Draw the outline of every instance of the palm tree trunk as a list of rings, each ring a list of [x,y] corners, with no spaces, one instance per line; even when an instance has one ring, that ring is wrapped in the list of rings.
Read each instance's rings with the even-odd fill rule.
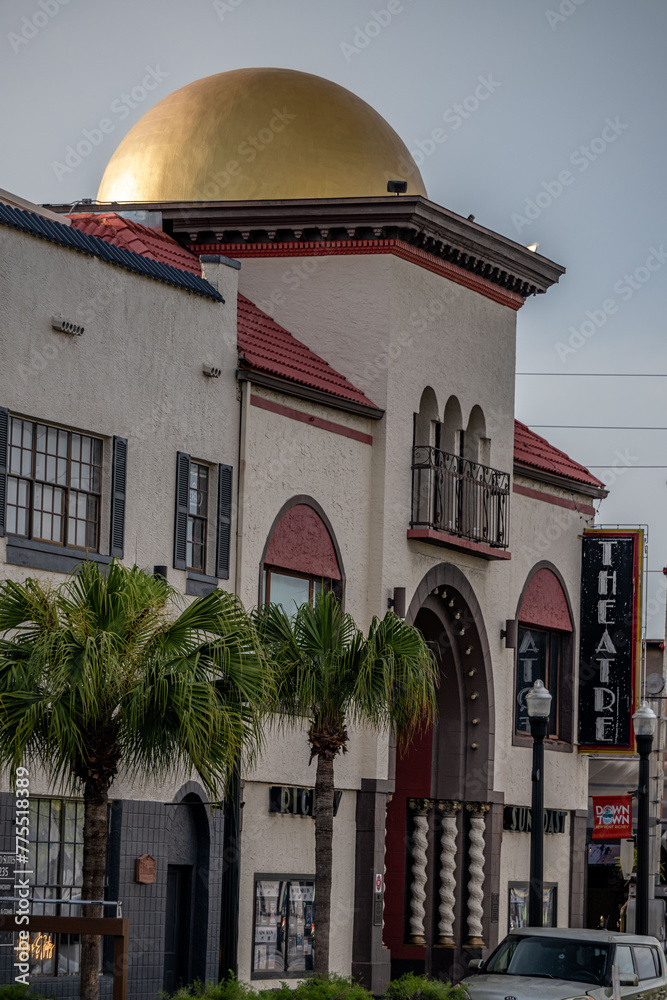
[[[106,861],[107,835],[108,784],[106,777],[88,777],[84,784],[83,879],[82,898],[90,900],[103,899]],[[81,935],[80,987],[80,1000],[98,1000],[99,984],[99,948],[100,938],[96,935]],[[96,917],[103,916],[103,908],[99,906],[85,906],[83,915],[87,917]]]
[[[315,940],[314,955],[314,971],[319,974],[326,974],[329,970],[329,951],[331,908],[334,787],[334,755],[329,751],[325,751],[318,755],[315,789],[315,865],[316,875],[314,909]]]

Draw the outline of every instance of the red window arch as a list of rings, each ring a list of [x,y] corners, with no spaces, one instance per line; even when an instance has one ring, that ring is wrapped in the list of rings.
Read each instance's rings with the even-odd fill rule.
[[[282,516],[274,527],[264,555],[262,597],[263,602],[281,603],[287,612],[296,605],[310,601],[325,587],[342,582],[342,574],[336,546],[329,529],[322,517],[313,507],[305,503],[297,503],[290,507]]]
[[[567,598],[560,581],[554,572],[547,568],[540,568],[530,578],[524,590],[518,614],[519,623],[516,680],[516,732],[527,735],[530,731],[525,696],[535,680],[541,679],[552,695],[549,737],[570,742],[572,725],[572,696],[565,679],[571,677],[573,643],[572,639],[573,627]]]

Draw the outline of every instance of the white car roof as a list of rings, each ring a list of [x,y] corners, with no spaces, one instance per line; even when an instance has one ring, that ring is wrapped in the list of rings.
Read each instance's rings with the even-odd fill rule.
[[[533,936],[558,938],[564,940],[570,940],[605,943],[634,944],[642,944],[659,946],[658,940],[651,936],[642,936],[628,933],[616,932],[600,929],[541,927],[525,927],[509,931],[508,936]]]

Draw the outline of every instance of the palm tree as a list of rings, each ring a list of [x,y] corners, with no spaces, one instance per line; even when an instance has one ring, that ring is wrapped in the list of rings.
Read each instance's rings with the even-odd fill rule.
[[[390,611],[381,621],[374,617],[367,636],[360,631],[350,615],[345,613],[332,591],[318,596],[314,605],[302,604],[291,617],[280,605],[268,605],[253,612],[256,628],[276,672],[276,706],[284,723],[298,726],[309,717],[310,762],[317,757],[315,792],[315,855],[316,887],[314,909],[315,934],[314,972],[328,973],[332,863],[334,790],[334,759],[347,750],[349,724],[365,724],[380,732],[394,727],[400,743],[405,747],[418,728],[431,724],[435,718],[437,674],[435,662],[420,632]]]
[[[119,770],[131,776],[163,777],[180,772],[197,773],[211,799],[216,798],[245,746],[257,748],[261,740],[261,710],[267,674],[252,623],[235,597],[218,589],[176,613],[177,595],[164,580],[114,561],[105,571],[89,561],[62,585],[53,589],[32,578],[21,584],[5,580],[0,589],[0,763],[15,767],[29,760],[41,766],[49,777],[69,789],[83,788],[84,807],[83,900],[103,899],[109,787]],[[81,998],[95,1000],[98,995],[99,937],[85,935],[81,943]],[[87,907],[87,915],[101,915],[101,907]]]

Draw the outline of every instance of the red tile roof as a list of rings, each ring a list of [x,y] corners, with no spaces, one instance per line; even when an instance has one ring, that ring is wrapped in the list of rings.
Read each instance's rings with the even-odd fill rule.
[[[348,401],[376,408],[368,398],[342,375],[243,295],[238,295],[237,335],[242,364],[250,368],[309,387]],[[147,227],[112,212],[100,213],[83,213],[70,215],[72,227],[158,261],[201,276],[201,263],[197,256],[164,232]],[[605,486],[585,468],[520,422],[515,420],[514,459],[516,463],[599,488]]]
[[[92,213],[73,214],[69,216],[73,228],[103,239],[118,246],[182,270],[201,275],[201,266],[198,257],[164,232],[141,225],[112,212],[98,214]]]
[[[604,489],[604,484],[594,476],[582,465],[576,462],[565,453],[551,445],[547,440],[529,429],[525,424],[515,419],[514,460],[515,464],[523,465],[556,475],[569,480]]]
[[[240,293],[238,299],[237,335],[242,364],[250,368],[312,388],[342,399],[376,409],[375,404],[343,376]],[[193,273],[201,274],[201,263],[197,256],[164,232],[147,227],[112,212],[98,214],[86,213],[70,215],[73,227],[145,256]]]
[[[238,344],[245,366],[280,377],[352,402],[377,409],[374,403],[342,375],[240,293],[238,299]]]

